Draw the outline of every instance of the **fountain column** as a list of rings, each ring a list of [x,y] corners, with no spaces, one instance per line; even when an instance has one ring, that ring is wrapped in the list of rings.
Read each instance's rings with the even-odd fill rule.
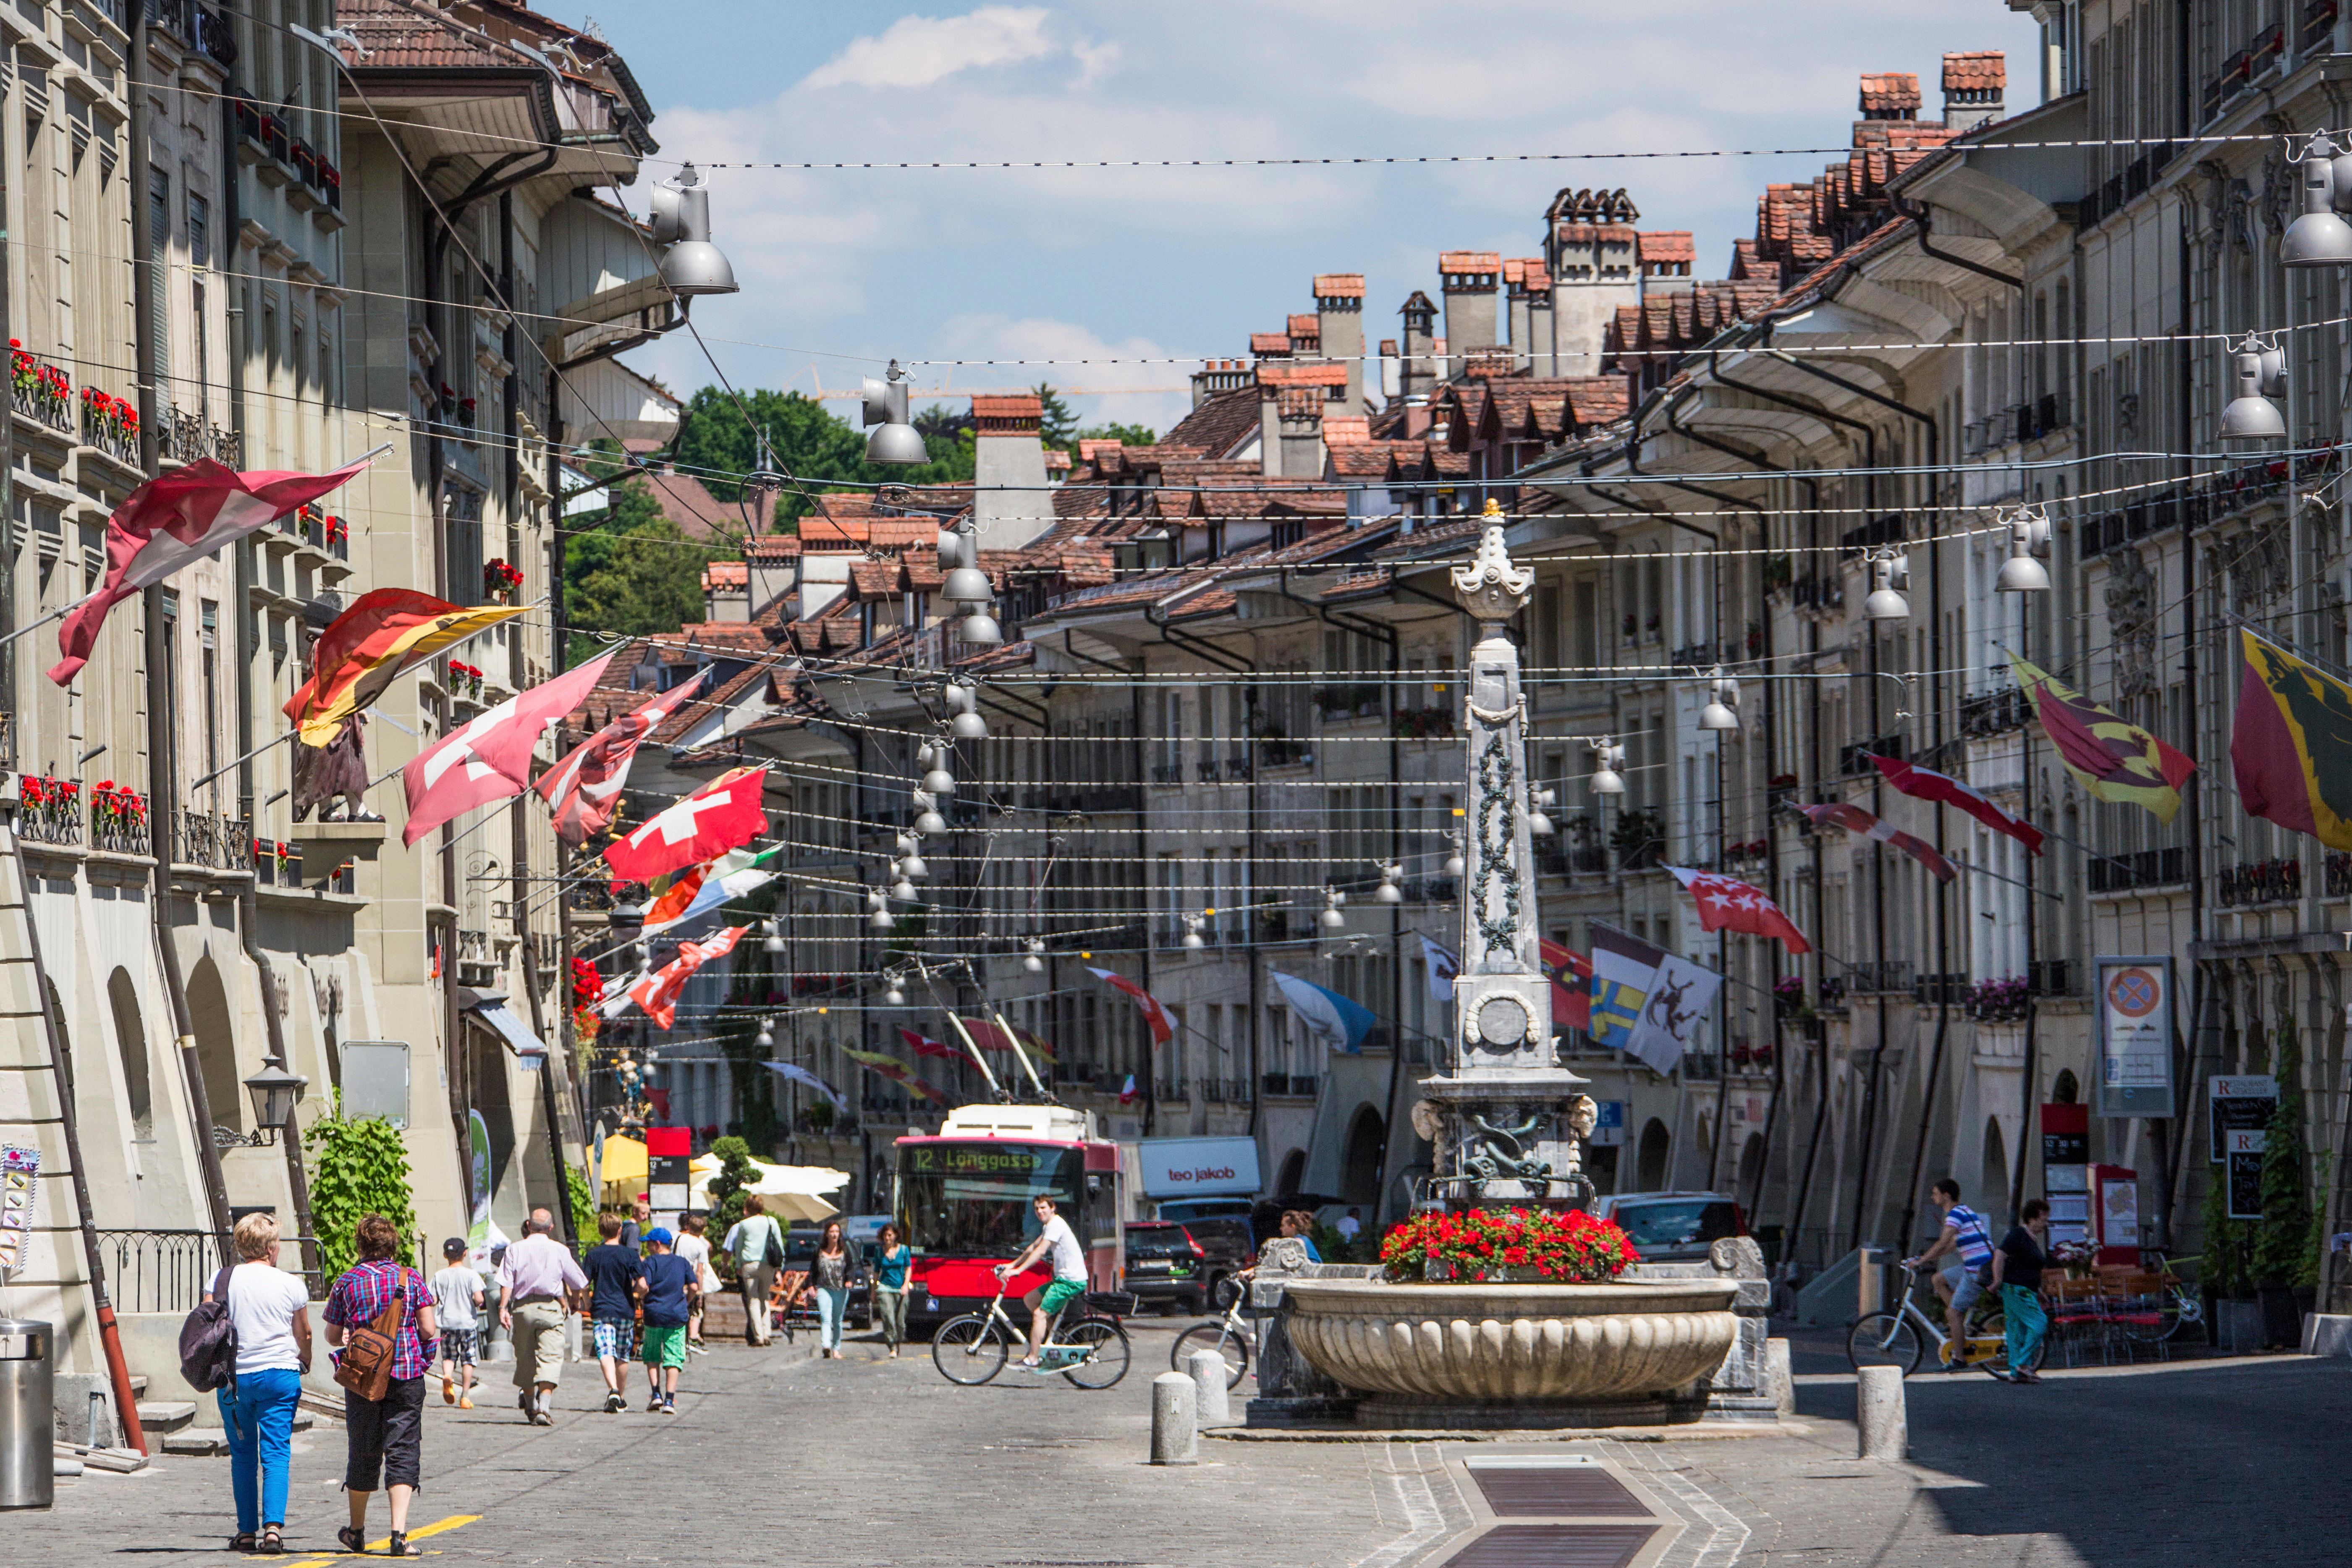
[[[1517,650],[1504,631],[1505,623],[1528,603],[1533,574],[1510,561],[1498,505],[1487,501],[1487,525],[1474,560],[1451,573],[1454,590],[1479,626],[1465,690],[1467,820],[1463,843],[1461,966],[1454,984],[1456,1018],[1441,1074],[1421,1081],[1413,1127],[1435,1147],[1424,1200],[1447,1207],[1572,1205],[1591,1191],[1580,1169],[1582,1139],[1592,1128],[1593,1102],[1577,1091],[1588,1082],[1560,1065],[1553,1041],[1549,980],[1541,966],[1527,767],[1525,712]]]

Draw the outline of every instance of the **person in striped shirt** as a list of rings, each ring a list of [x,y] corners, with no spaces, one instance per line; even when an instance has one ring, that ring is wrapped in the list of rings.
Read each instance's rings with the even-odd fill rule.
[[[1949,1337],[1946,1350],[1946,1370],[1963,1371],[1967,1364],[1961,1353],[1966,1316],[1984,1293],[1981,1272],[1990,1264],[1993,1248],[1983,1217],[1960,1202],[1961,1191],[1956,1180],[1948,1176],[1935,1183],[1931,1196],[1942,1214],[1943,1225],[1937,1240],[1910,1263],[1914,1268],[1941,1264],[1934,1278],[1934,1289],[1945,1304]]]

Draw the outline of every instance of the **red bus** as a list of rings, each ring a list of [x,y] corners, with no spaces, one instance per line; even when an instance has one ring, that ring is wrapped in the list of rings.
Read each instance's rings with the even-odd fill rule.
[[[1091,1113],[1056,1106],[989,1104],[962,1106],[950,1112],[938,1135],[898,1139],[894,1213],[913,1251],[908,1301],[908,1323],[929,1327],[961,1313],[982,1309],[997,1289],[993,1267],[1012,1260],[1039,1234],[1034,1197],[1049,1194],[1087,1253],[1090,1289],[1121,1289],[1124,1264],[1122,1179],[1117,1144],[1097,1135]],[[1048,1267],[1042,1264],[1012,1281],[1006,1294],[1012,1300],[1051,1279]]]

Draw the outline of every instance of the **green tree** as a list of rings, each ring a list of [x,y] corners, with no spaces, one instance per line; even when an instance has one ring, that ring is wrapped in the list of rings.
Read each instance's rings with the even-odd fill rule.
[[[310,1193],[311,1221],[320,1249],[322,1283],[330,1284],[356,1261],[355,1231],[360,1220],[373,1213],[388,1217],[402,1239],[401,1256],[413,1258],[417,1233],[406,1151],[399,1131],[383,1118],[345,1119],[337,1092],[328,1116],[312,1124],[304,1134],[304,1143],[314,1152]]]
[[[1075,413],[1050,383],[1042,382],[1034,389],[1040,398],[1042,413],[1041,434],[1045,446],[1067,449],[1078,435],[1078,421]]]
[[[564,572],[567,616],[573,631],[566,660],[569,666],[605,650],[610,645],[593,635],[598,632],[634,637],[669,634],[706,616],[700,574],[711,561],[731,557],[733,552],[697,542],[662,514],[648,488],[640,480],[631,480],[611,492],[612,503],[603,520],[567,540]]]
[[[699,479],[718,499],[733,505],[744,489],[739,476],[750,474],[760,459],[759,435],[765,434],[774,464],[797,480],[776,492],[777,525],[782,531],[814,509],[811,493],[845,485],[943,484],[968,481],[973,476],[974,452],[968,418],[959,429],[952,416],[932,421],[933,408],[924,409],[926,445],[933,459],[929,464],[907,467],[868,465],[864,458],[866,435],[817,400],[797,392],[746,391],[739,398],[721,388],[704,387],[690,397],[677,450],[679,468]]]
[[[744,1210],[743,1197],[746,1190],[757,1182],[748,1142],[741,1137],[725,1136],[713,1141],[709,1152],[721,1162],[720,1168],[707,1185],[710,1212],[710,1231],[720,1237],[742,1217]]]
[[[2252,1278],[2257,1284],[2315,1285],[2317,1272],[2310,1181],[2311,1161],[2304,1127],[2304,1097],[2300,1083],[2301,1058],[2298,1024],[2290,1016],[2278,1026],[2273,1067],[2279,1095],[2265,1133],[2261,1181],[2263,1218],[2254,1225]]]
[[[1088,426],[1075,431],[1069,448],[1075,458],[1076,441],[1102,439],[1117,440],[1126,447],[1148,447],[1157,445],[1157,433],[1150,427],[1113,421]]]

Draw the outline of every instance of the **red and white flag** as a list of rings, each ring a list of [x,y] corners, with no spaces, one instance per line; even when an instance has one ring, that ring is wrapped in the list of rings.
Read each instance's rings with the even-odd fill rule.
[[[138,485],[114,508],[106,532],[108,571],[100,589],[79,603],[59,629],[60,661],[47,673],[59,686],[68,685],[87,662],[110,609],[123,600],[346,483],[371,465],[367,458],[325,474],[268,470],[240,473],[209,458],[202,458]]]
[[[573,750],[541,778],[535,789],[552,807],[556,835],[565,843],[578,847],[607,826],[626,782],[637,746],[700,689],[708,673],[702,671],[623,717],[610,722]]]
[[[1822,805],[1800,805],[1796,807],[1817,826],[1835,825],[1902,850],[1930,870],[1940,881],[1950,882],[1957,875],[1957,869],[1949,860],[1919,837],[1896,829],[1863,807],[1846,802]]]
[[[931,1057],[953,1059],[960,1058],[961,1053],[955,1047],[923,1035],[918,1031],[901,1026],[898,1031],[902,1037],[919,1057]]]
[[[1156,1045],[1165,1045],[1172,1037],[1173,1027],[1171,1017],[1164,1006],[1138,983],[1107,970],[1089,967],[1089,973],[1135,999],[1141,1009]]]
[[[1991,828],[2024,843],[2032,853],[2040,854],[2044,834],[2031,824],[2008,814],[1974,788],[1946,774],[1874,754],[1870,759],[1887,783],[1900,793],[1915,798],[1953,805]]]
[[[676,958],[660,970],[639,977],[629,988],[626,995],[660,1028],[667,1030],[673,1026],[677,1002],[688,979],[709,961],[728,954],[751,926],[729,927],[703,942],[681,943]]]
[[[1791,956],[1810,952],[1811,944],[1797,927],[1763,890],[1727,876],[1665,866],[1694,897],[1703,931],[1712,932],[1723,929],[1781,940]]]
[[[593,687],[615,655],[607,654],[547,682],[520,693],[465,723],[414,759],[402,770],[409,810],[403,842],[410,847],[433,829],[476,806],[522,794],[529,787],[532,751],[548,724],[572,711]]]
[[[763,795],[769,769],[736,769],[676,803],[609,847],[602,853],[616,882],[646,882],[662,874],[712,858],[743,844],[763,832],[768,825]]]
[[[1126,1077],[1124,1085],[1118,1097],[1118,1103],[1123,1106],[1131,1104],[1139,1097],[1134,1075],[1130,1074]]]

